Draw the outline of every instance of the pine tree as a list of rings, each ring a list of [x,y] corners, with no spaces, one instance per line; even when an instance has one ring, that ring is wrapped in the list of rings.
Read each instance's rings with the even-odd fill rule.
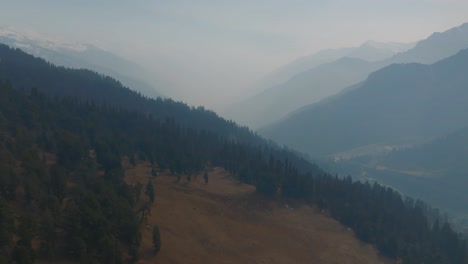
[[[205,184],[208,184],[208,179],[209,181],[208,174],[205,170],[204,175],[204,180]]]
[[[155,198],[155,194],[153,185],[151,181],[152,180],[149,180],[146,186],[146,190],[145,193],[148,197],[151,203],[153,203]]]

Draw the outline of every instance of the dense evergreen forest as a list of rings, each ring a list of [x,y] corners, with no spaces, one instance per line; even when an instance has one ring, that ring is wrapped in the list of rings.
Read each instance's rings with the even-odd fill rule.
[[[109,78],[84,70],[72,70],[56,67],[19,51],[0,46],[0,75],[4,80],[0,85],[0,263],[33,263],[36,259],[54,260],[66,258],[84,263],[122,263],[127,259],[135,261],[140,240],[140,214],[138,197],[140,190],[123,182],[122,157],[150,162],[156,168],[178,174],[189,175],[202,170],[207,166],[220,166],[237,175],[240,181],[254,184],[259,194],[304,200],[315,205],[353,230],[359,238],[374,245],[385,255],[406,263],[467,263],[466,242],[437,212],[422,202],[403,197],[391,188],[331,176],[291,151],[277,146],[260,138],[248,130],[220,118],[213,113],[200,108],[195,109],[167,99],[150,99],[142,97]],[[40,240],[40,250],[33,250],[32,242]]]

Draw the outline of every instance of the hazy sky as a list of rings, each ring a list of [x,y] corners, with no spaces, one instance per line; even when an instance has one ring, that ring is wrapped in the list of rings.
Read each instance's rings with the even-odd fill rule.
[[[251,87],[254,82],[273,69],[298,57],[326,48],[356,46],[368,40],[402,42],[412,42],[426,37],[435,31],[443,31],[468,21],[468,0],[267,0],[215,0],[211,1],[197,0],[57,0],[2,0],[0,11],[0,25],[41,33],[49,37],[66,41],[92,43],[140,63],[151,71],[162,73],[177,84],[175,89],[163,92],[194,105],[202,104],[214,109],[219,109],[248,93],[252,93]]]

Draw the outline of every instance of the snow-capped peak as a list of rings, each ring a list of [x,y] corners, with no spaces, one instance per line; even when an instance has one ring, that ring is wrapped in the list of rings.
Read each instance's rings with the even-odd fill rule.
[[[12,44],[19,48],[31,48],[31,46],[37,46],[51,50],[57,51],[62,50],[72,51],[77,52],[83,52],[93,47],[89,44],[75,43],[69,43],[62,41],[45,37],[35,32],[23,30],[18,30],[11,27],[0,27],[0,37],[8,38],[15,41]]]

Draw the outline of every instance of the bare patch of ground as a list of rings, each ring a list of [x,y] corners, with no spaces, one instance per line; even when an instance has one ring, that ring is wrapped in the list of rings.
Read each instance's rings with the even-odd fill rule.
[[[140,259],[137,263],[255,263],[295,263],[362,264],[391,263],[379,257],[377,251],[372,246],[362,243],[355,238],[352,231],[347,229],[334,220],[319,213],[313,208],[301,203],[268,198],[255,194],[255,187],[239,183],[221,168],[214,168],[209,173],[209,183],[205,185],[202,174],[193,177],[189,184],[184,175],[178,183],[176,177],[165,173],[153,178],[149,164],[141,164],[133,168],[129,166],[126,172],[126,181],[131,184],[139,183],[145,184],[152,179],[156,196],[151,213],[145,223],[142,224],[142,245],[140,249]],[[152,247],[152,224],[157,224],[160,228],[162,244],[160,254],[154,255]]]

